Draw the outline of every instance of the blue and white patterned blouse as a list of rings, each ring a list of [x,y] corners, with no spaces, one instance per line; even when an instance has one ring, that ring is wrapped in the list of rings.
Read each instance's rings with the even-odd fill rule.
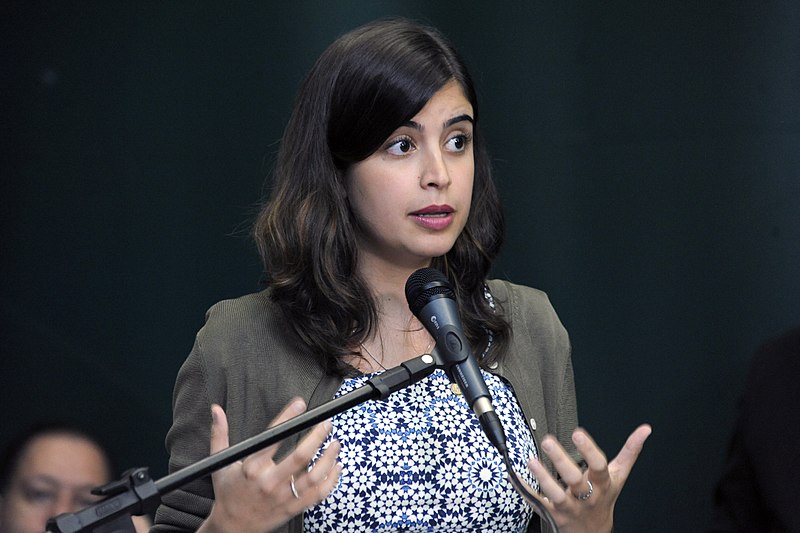
[[[499,453],[493,448],[462,395],[453,393],[449,380],[443,370],[435,370],[430,376],[411,386],[394,393],[385,401],[369,401],[334,417],[332,435],[343,445],[339,457],[343,470],[339,483],[328,498],[304,513],[304,532],[322,532],[402,531],[407,532],[520,532],[525,530],[533,512],[507,480],[506,468]],[[534,490],[539,488],[527,468],[527,460],[537,452],[525,419],[511,390],[501,379],[487,372],[482,372],[497,412],[507,433],[508,445],[515,470]],[[360,387],[375,373],[344,380],[336,397]]]

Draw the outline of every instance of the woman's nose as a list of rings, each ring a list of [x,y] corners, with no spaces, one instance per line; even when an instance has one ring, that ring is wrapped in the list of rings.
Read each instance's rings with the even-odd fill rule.
[[[420,183],[423,188],[432,187],[440,188],[449,185],[450,181],[449,173],[443,155],[440,150],[428,150],[422,160],[422,167],[420,173]]]
[[[69,491],[63,491],[58,494],[57,500],[54,503],[52,511],[53,512],[52,516],[56,516],[65,513],[72,513],[82,509],[83,508]]]

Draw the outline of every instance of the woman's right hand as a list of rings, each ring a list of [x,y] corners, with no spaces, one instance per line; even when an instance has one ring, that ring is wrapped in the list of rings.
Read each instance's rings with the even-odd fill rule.
[[[532,458],[529,462],[529,468],[539,482],[542,494],[533,494],[551,512],[561,531],[594,533],[613,530],[614,508],[618,497],[652,429],[650,425],[644,424],[633,431],[616,457],[609,463],[605,454],[584,429],[578,428],[572,433],[572,439],[578,451],[586,461],[588,468],[585,472],[579,467],[553,436],[543,437],[541,447],[551,460],[561,479],[555,479],[539,460]]]
[[[325,421],[314,427],[301,441],[294,450],[279,462],[272,460],[278,445],[273,445],[213,473],[212,478],[215,495],[215,501],[209,516],[198,531],[205,533],[264,533],[280,526],[304,510],[326,498],[337,484],[342,466],[336,461],[341,445],[334,439],[309,471],[308,465],[331,430],[331,421]],[[217,453],[229,446],[228,425],[224,410],[217,404],[212,406],[211,454]],[[307,407],[302,399],[296,398],[290,402],[272,422],[270,426],[282,423],[304,412]]]

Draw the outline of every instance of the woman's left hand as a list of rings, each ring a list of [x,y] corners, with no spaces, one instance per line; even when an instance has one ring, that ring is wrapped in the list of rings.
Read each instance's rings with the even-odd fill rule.
[[[637,428],[629,437],[617,456],[609,464],[605,455],[584,429],[578,428],[573,432],[572,439],[589,467],[585,472],[575,463],[554,437],[548,435],[542,440],[541,447],[550,459],[561,478],[558,482],[538,460],[531,459],[528,466],[540,484],[541,494],[536,495],[552,514],[562,533],[609,532],[613,529],[615,503],[646,440],[652,432],[652,428],[645,424]]]

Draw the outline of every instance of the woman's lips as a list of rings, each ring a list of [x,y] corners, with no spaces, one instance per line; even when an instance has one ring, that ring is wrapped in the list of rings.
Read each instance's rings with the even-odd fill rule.
[[[431,205],[410,214],[417,224],[429,229],[436,230],[446,229],[454,220],[454,209],[447,205]]]

